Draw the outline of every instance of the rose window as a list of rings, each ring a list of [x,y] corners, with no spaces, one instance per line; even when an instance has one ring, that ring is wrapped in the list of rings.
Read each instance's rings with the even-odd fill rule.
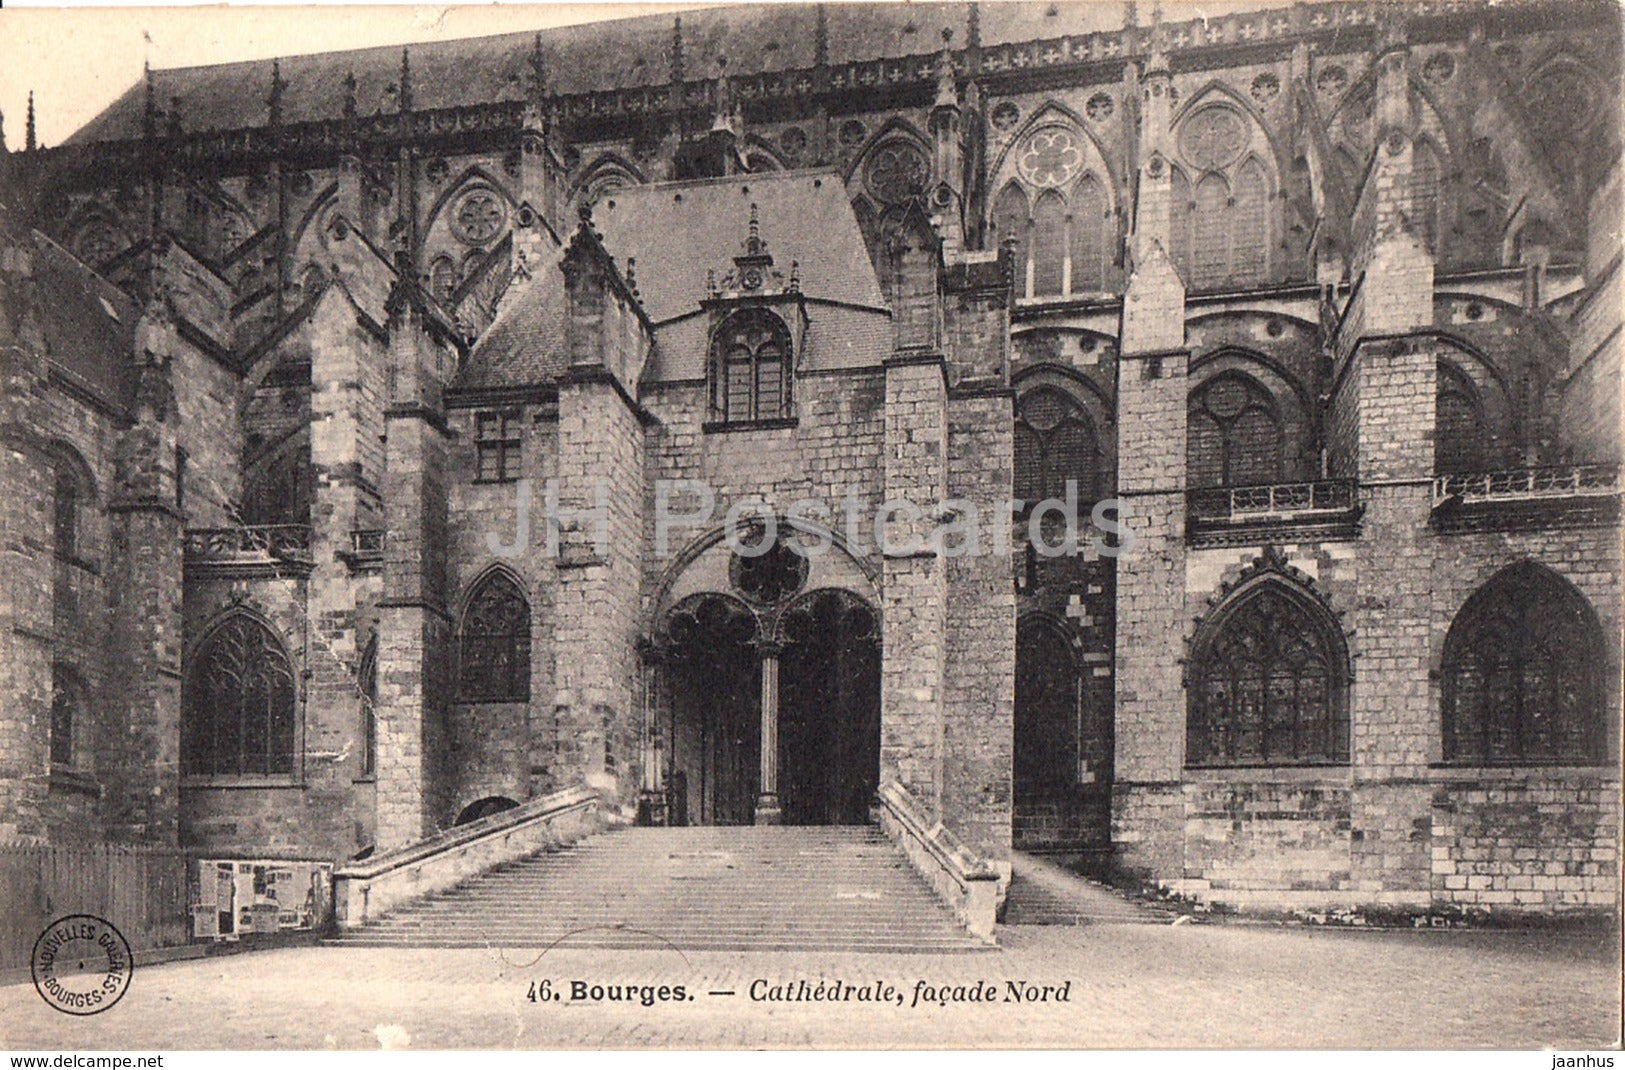
[[[874,154],[867,170],[867,186],[877,199],[888,204],[900,203],[924,189],[926,175],[925,161],[917,149],[905,144],[892,144],[880,147]]]
[[[476,190],[464,196],[457,206],[452,218],[453,229],[459,237],[468,242],[481,243],[496,237],[506,222],[507,213],[505,205],[495,194],[487,190]]]
[[[753,525],[744,532],[740,542],[746,553],[735,553],[730,562],[730,579],[736,590],[747,599],[764,604],[776,603],[796,593],[805,584],[809,570],[808,558],[788,545],[789,533],[776,529],[770,541],[766,527]]]
[[[1240,116],[1230,109],[1222,107],[1209,107],[1202,109],[1188,119],[1182,127],[1180,143],[1184,155],[1193,165],[1202,170],[1220,170],[1232,163],[1240,156],[1246,145],[1246,128]]]
[[[1024,179],[1033,185],[1044,188],[1060,187],[1075,178],[1082,168],[1083,154],[1073,133],[1063,127],[1049,127],[1035,131],[1029,138],[1017,157],[1017,170]]]

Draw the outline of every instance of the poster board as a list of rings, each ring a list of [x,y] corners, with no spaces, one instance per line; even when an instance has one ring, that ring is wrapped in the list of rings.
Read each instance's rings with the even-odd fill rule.
[[[206,859],[196,862],[191,907],[194,939],[236,940],[246,935],[315,930],[327,924],[331,909],[331,863],[313,861]]]

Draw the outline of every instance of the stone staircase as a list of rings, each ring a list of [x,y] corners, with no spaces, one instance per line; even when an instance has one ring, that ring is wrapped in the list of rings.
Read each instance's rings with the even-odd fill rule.
[[[1130,899],[1104,885],[1074,873],[1042,858],[1020,852],[1012,852],[1012,876],[1002,921],[1006,925],[1053,925],[1068,926],[1110,924],[1169,924],[1177,916],[1164,908]]]
[[[501,866],[441,893],[410,902],[372,924],[347,932],[336,940],[345,946],[576,948],[679,948],[685,950],[830,950],[912,952],[959,952],[989,947],[966,931],[920,878],[896,846],[874,827],[698,827],[690,828],[623,828]]]

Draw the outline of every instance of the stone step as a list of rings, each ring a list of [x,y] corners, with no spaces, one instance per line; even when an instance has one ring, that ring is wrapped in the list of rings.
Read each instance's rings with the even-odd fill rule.
[[[372,924],[337,938],[346,945],[388,947],[672,947],[725,950],[752,949],[902,951],[966,951],[986,946],[963,929],[888,839],[873,827],[623,829],[498,867],[457,887],[408,904]]]

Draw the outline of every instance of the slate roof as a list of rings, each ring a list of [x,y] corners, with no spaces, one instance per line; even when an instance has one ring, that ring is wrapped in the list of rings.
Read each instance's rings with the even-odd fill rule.
[[[635,259],[635,278],[645,312],[656,325],[696,312],[707,295],[707,271],[714,270],[719,280],[734,264],[748,234],[751,204],[757,204],[761,232],[778,272],[789,278],[792,260],[798,261],[802,292],[808,297],[881,310],[887,306],[840,179],[830,171],[800,171],[738,176],[726,179],[654,184],[616,190],[595,208],[593,223],[624,276],[628,259]],[[534,269],[533,278],[515,283],[459,372],[454,388],[472,390],[534,385],[554,381],[566,368],[567,297],[557,257]]]
[[[540,265],[529,280],[515,280],[501,302],[497,314],[464,362],[452,387],[456,390],[477,390],[540,384],[553,381],[567,366],[566,336],[567,306],[563,275],[556,260]]]
[[[707,271],[715,271],[718,280],[733,267],[748,234],[751,205],[758,205],[761,235],[774,259],[774,269],[789,278],[792,261],[798,261],[802,292],[809,297],[878,308],[888,307],[841,180],[832,171],[803,171],[742,175],[727,179],[646,185],[616,190],[595,207],[593,221],[623,272],[628,258],[636,258],[635,275],[646,313],[657,323],[694,311],[707,296]]]
[[[738,4],[681,13],[686,79],[715,78],[722,57],[729,73],[769,72],[814,67],[817,33],[815,4]],[[564,94],[669,83],[674,16],[651,16],[540,30],[552,89]],[[525,99],[534,31],[410,45],[414,107],[420,110]],[[969,3],[833,3],[826,5],[830,64],[933,54],[942,48],[942,30],[952,30],[955,48],[967,42]],[[290,123],[338,118],[342,113],[345,74],[354,71],[360,113],[394,112],[402,49],[392,46],[282,58],[283,118]],[[262,126],[272,63],[266,60],[153,71],[156,95],[162,103],[179,96],[182,125],[188,132]],[[1122,25],[1122,7],[1109,3],[1052,3],[1016,0],[980,6],[981,39],[985,45],[1115,29]],[[70,144],[140,136],[146,88],[137,84],[67,140]]]
[[[34,246],[31,268],[35,285],[35,310],[43,330],[46,350],[53,364],[73,382],[116,411],[126,411],[133,397],[136,370],[132,362],[134,331],[141,308],[128,294],[99,276],[49,238],[36,231],[31,234]]]

